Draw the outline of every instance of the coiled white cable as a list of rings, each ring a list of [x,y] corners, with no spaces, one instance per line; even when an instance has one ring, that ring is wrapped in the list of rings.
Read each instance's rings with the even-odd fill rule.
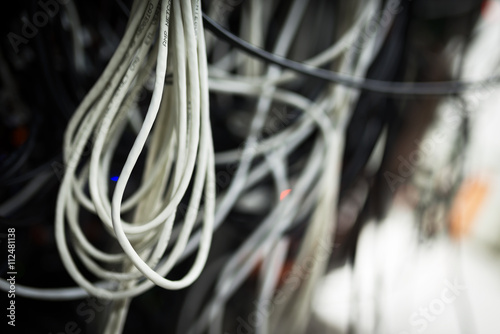
[[[169,289],[179,289],[190,285],[199,275],[206,261],[210,247],[215,206],[215,183],[213,150],[208,110],[208,86],[204,36],[195,30],[202,28],[202,21],[194,22],[199,5],[195,0],[195,12],[189,1],[157,1],[144,4],[139,0],[134,6],[143,12],[142,20],[133,15],[117,54],[121,59],[113,58],[97,85],[107,82],[102,91],[92,90],[77,111],[66,136],[65,159],[67,167],[58,198],[56,225],[57,242],[63,262],[74,280],[92,295],[114,299],[133,297],[156,285]],[[156,54],[156,75],[152,99],[140,130],[123,167],[110,200],[108,183],[111,163],[120,138],[125,130],[127,106],[142,87],[154,62],[153,54]],[[111,254],[98,249],[87,240],[78,221],[80,207],[97,214],[105,227],[121,246],[123,252]],[[203,193],[203,225],[198,254],[191,269],[184,278],[174,281],[164,278],[178,262],[185,248],[197,217]],[[75,239],[74,248],[82,263],[98,277],[115,282],[129,282],[109,289],[94,284],[81,274],[68,248],[64,227],[66,218],[70,226],[70,233]],[[194,179],[186,215],[183,220],[181,230],[171,251],[166,255],[177,207],[186,194],[190,180]],[[146,150],[146,163],[141,186],[124,200],[125,191],[139,157]],[[93,142],[90,161],[83,161],[83,148],[90,138]],[[121,263],[126,272],[116,272],[98,263]],[[172,70],[174,79],[172,88],[164,85],[168,66]],[[132,222],[125,222],[120,215],[128,211],[136,211]],[[115,320],[123,317],[123,310],[117,310]],[[155,31],[159,28],[159,34],[153,47]],[[84,191],[88,182],[90,197]],[[158,265],[160,259],[165,256],[164,262]],[[175,45],[171,52],[168,45]]]
[[[278,248],[281,267],[286,247],[282,243],[282,233],[304,215],[303,208],[311,209],[317,198],[320,180],[325,180],[322,164],[331,148],[332,120],[339,122],[337,129],[342,129],[347,114],[335,115],[332,110],[348,110],[348,101],[356,93],[340,88],[322,93],[315,103],[299,95],[277,86],[293,81],[297,75],[272,68],[263,75],[258,66],[243,64],[252,77],[237,75],[216,67],[207,68],[202,20],[196,19],[200,1],[170,0],[135,1],[124,37],[102,76],[87,95],[73,116],[65,134],[64,149],[65,173],[58,199],[56,226],[58,249],[69,273],[81,288],[41,289],[16,286],[19,295],[42,299],[59,300],[81,298],[89,294],[104,298],[124,300],[113,311],[107,327],[109,331],[122,328],[129,298],[136,296],[157,285],[167,289],[178,289],[190,285],[199,275],[206,261],[214,229],[220,226],[238,198],[246,191],[269,174],[273,176],[275,194],[289,187],[293,190],[286,200],[279,202],[262,223],[226,264],[219,279],[215,298],[210,302],[197,323],[197,329],[210,327],[213,332],[219,330],[224,313],[224,303],[241,284],[260,260]],[[243,152],[231,151],[217,154],[217,164],[240,162],[239,169],[228,191],[216,202],[215,193],[214,156],[208,106],[208,85],[214,93],[259,97],[258,114]],[[120,139],[125,135],[132,105],[150,76],[156,62],[155,85],[150,106],[121,172],[111,198],[109,177]],[[88,240],[79,223],[80,211],[96,214],[123,251],[112,253],[99,249]],[[304,111],[304,115],[283,130],[263,140],[258,139],[272,102],[280,102]],[[343,54],[352,42],[371,9],[367,6],[339,41],[323,52],[305,62],[313,66],[321,66]],[[319,133],[303,170],[296,178],[289,180],[286,161],[289,155],[318,129]],[[305,9],[305,2],[294,1],[288,23],[273,50],[283,56],[294,41],[294,35]],[[173,266],[197,250],[196,260],[186,276],[177,281],[166,279]],[[105,282],[94,283],[85,277],[78,268],[82,265]],[[185,201],[189,202],[185,217],[174,226],[179,207]],[[265,30],[255,31],[255,14],[246,30],[257,34],[256,41],[266,34]],[[240,68],[238,57],[228,56],[228,69]],[[267,298],[275,287],[265,283],[260,298]],[[267,282],[278,275],[280,268],[276,268],[262,279]],[[143,155],[145,163],[141,177],[135,167]],[[172,75],[172,86],[164,85],[167,72]],[[74,260],[67,243],[71,243],[79,262]],[[255,164],[251,163],[258,154],[266,158]],[[90,152],[83,150],[86,144],[94,144]],[[358,74],[364,72],[361,65],[353,70]],[[140,179],[140,186],[134,187],[132,180]],[[277,1],[265,5],[277,9]],[[264,326],[258,329],[264,333],[271,327]],[[325,231],[316,227],[313,234]],[[5,289],[5,282],[1,280],[0,288]]]

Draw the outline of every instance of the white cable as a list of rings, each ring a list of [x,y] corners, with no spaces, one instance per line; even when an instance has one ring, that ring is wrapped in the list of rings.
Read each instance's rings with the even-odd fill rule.
[[[216,203],[215,190],[214,158],[208,106],[209,83],[203,32],[202,21],[194,22],[200,2],[180,1],[142,1],[136,0],[124,37],[103,74],[79,106],[66,131],[64,143],[64,158],[66,170],[58,198],[56,217],[56,236],[61,257],[69,273],[84,290],[73,288],[53,290],[21,288],[22,293],[35,298],[80,298],[89,294],[110,299],[121,299],[136,296],[156,285],[170,289],[182,288],[192,283],[199,275],[207,258],[213,230],[220,226],[240,195],[270,173],[274,178],[276,195],[289,186],[293,190],[285,201],[277,205],[261,225],[227,263],[219,282],[217,294],[221,300],[227,300],[261,258],[270,252],[284,230],[304,214],[298,209],[310,207],[315,196],[307,194],[316,189],[331,128],[329,110],[345,110],[349,91],[336,88],[320,96],[315,104],[298,94],[275,85],[291,82],[297,76],[272,67],[261,77],[250,78],[237,76],[211,67],[210,89],[214,92],[258,97],[257,114],[251,126],[252,130],[242,153],[231,151],[218,155],[218,163],[241,162],[230,187]],[[134,101],[149,77],[157,54],[156,80],[151,104],[110,199],[109,195],[109,175],[120,139],[124,135]],[[118,240],[123,250],[113,254],[97,249],[86,237],[79,224],[80,210],[97,213],[110,235]],[[306,112],[282,131],[262,141],[259,136],[272,102],[284,103]],[[307,2],[295,1],[273,51],[284,56],[292,44]],[[289,180],[286,159],[316,129],[320,129],[304,171],[296,178]],[[317,66],[322,65],[344,53],[366,11],[334,45],[306,62]],[[173,267],[198,248],[198,253],[189,273],[179,281],[172,281],[165,278]],[[67,237],[74,239],[73,246],[79,259],[92,273],[106,281],[102,283],[91,282],[82,275],[68,248]],[[192,181],[193,186],[186,215],[179,225],[173,226],[177,211]],[[142,153],[146,162],[139,187],[128,181],[139,179],[133,169]],[[121,326],[127,309],[120,307],[109,326]],[[109,264],[134,264],[122,272],[109,269]],[[209,306],[208,321],[224,304]],[[164,87],[167,66],[172,76],[172,86]],[[252,160],[259,155],[265,155],[265,161],[252,165]],[[93,144],[91,152],[84,152],[84,145]],[[166,12],[170,5],[173,13],[168,20]],[[266,36],[265,29],[252,32]],[[278,2],[264,5],[278,8]],[[159,26],[156,42],[153,34]],[[257,24],[254,16],[250,29]],[[311,199],[306,203],[301,203],[304,198]],[[343,112],[339,120],[346,120]],[[201,222],[201,230],[194,230]],[[88,184],[91,193],[85,192]],[[252,74],[260,74],[254,68]],[[1,289],[6,282],[0,281]]]
[[[102,297],[117,299],[131,297],[143,292],[155,284],[168,289],[178,289],[190,285],[199,275],[205,263],[210,248],[215,204],[215,181],[213,157],[208,111],[208,84],[203,34],[195,34],[203,23],[194,21],[193,16],[199,18],[188,1],[163,1],[155,16],[157,0],[147,5],[140,25],[132,17],[125,36],[131,43],[129,48],[122,53],[126,60],[116,66],[107,88],[88,113],[77,112],[67,135],[67,148],[66,159],[70,164],[63,181],[58,199],[56,227],[58,247],[65,266],[77,283],[92,294]],[[157,54],[155,87],[149,109],[116,184],[111,203],[108,198],[108,182],[111,161],[127,120],[127,111],[121,105],[131,101],[144,82],[148,69],[147,53],[153,41],[153,33],[159,25],[160,30],[156,45]],[[81,232],[78,221],[79,205],[97,213],[112,236],[116,237],[125,254],[108,254],[93,247]],[[205,195],[203,229],[198,255],[191,269],[182,280],[173,281],[163,278],[179,260],[184,250],[197,217],[197,213],[203,192]],[[75,249],[80,260],[97,276],[108,280],[124,282],[117,291],[109,291],[96,286],[82,275],[71,258],[64,236],[64,216],[70,223],[70,231],[76,238]],[[194,174],[194,183],[188,209],[180,233],[171,252],[158,267],[158,263],[168,246],[176,210]],[[147,160],[142,186],[122,204],[126,186],[138,159],[150,136],[152,140],[148,147]],[[94,260],[109,262],[130,260],[138,270],[122,273],[107,270]],[[83,168],[79,177],[75,178],[77,161],[81,158],[83,146],[92,133],[94,137],[90,161]],[[120,327],[127,307],[124,303],[115,310],[116,317],[108,323],[108,328]],[[124,222],[120,213],[134,209],[139,220],[149,216],[147,221]],[[174,72],[173,90],[164,87],[168,61]],[[153,181],[172,168],[174,173],[172,180],[164,177],[162,183]],[[90,188],[90,199],[82,190],[88,181]],[[175,44],[172,57],[167,58],[169,44]],[[148,279],[137,285],[131,283],[139,280],[143,275]],[[128,31],[136,29],[134,38]],[[199,3],[195,2],[195,11],[199,9]],[[172,152],[178,153],[174,159]],[[93,104],[89,101],[84,106]]]

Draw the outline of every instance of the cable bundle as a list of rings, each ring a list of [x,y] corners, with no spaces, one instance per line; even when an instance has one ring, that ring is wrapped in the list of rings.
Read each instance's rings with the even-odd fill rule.
[[[256,299],[251,304],[248,314],[268,310],[259,322],[251,324],[257,333],[299,333],[304,331],[313,288],[326,266],[325,253],[329,253],[335,229],[335,209],[339,188],[338,179],[334,178],[340,171],[344,132],[351,108],[350,103],[355,99],[357,92],[327,85],[321,87],[317,97],[314,101],[292,90],[283,88],[298,78],[271,65],[262,76],[251,64],[251,59],[241,61],[233,54],[232,58],[225,58],[209,68],[212,74],[210,83],[211,90],[219,93],[258,97],[255,113],[241,152],[231,151],[216,154],[216,163],[223,165],[239,159],[238,171],[216,210],[216,227],[222,214],[227,215],[226,202],[234,204],[236,198],[245,198],[248,191],[267,176],[271,175],[278,198],[281,191],[289,188],[293,189],[285,199],[277,203],[241,246],[229,257],[215,281],[214,293],[194,325],[186,326],[193,317],[182,313],[178,333],[202,333],[206,330],[211,333],[222,333],[225,327],[224,318],[226,306],[234,295],[250,277],[254,270],[258,270]],[[359,61],[351,62],[346,54],[364,20],[374,8],[366,7],[353,15],[350,27],[337,42],[304,63],[318,66],[339,59],[341,72],[352,74],[363,74],[374,50],[367,46]],[[290,58],[289,51],[297,41],[299,23],[306,18],[307,1],[292,1],[272,52]],[[304,115],[284,129],[262,140],[258,140],[266,125],[265,121],[277,101],[302,111]],[[290,170],[289,160],[300,146],[312,140],[310,151],[301,155],[300,171]],[[290,260],[300,270],[307,265],[308,277],[297,277],[296,268],[287,273],[288,278],[283,280],[283,271]],[[303,234],[298,241],[287,232],[300,224],[303,219],[307,221]],[[245,318],[246,314],[232,314],[228,308],[227,318],[231,321],[240,316]],[[245,76],[230,73],[238,64]],[[296,255],[291,255],[292,242],[300,245]],[[251,24],[242,30],[252,31],[260,28]],[[207,289],[212,282],[198,282]],[[306,48],[307,41],[300,40],[301,47]],[[185,307],[186,312],[192,312],[193,305]],[[251,161],[261,158],[260,162],[252,165]],[[253,22],[251,16],[247,22]]]
[[[364,219],[377,184],[377,176],[392,152],[391,142],[397,142],[399,110],[408,103],[407,95],[444,95],[478,87],[468,82],[419,82],[413,71],[403,70],[407,31],[411,18],[410,4],[361,0],[349,3],[309,0],[231,2],[231,13],[219,10],[225,1],[209,1],[207,11],[219,24],[202,13],[200,0],[134,0],[122,40],[102,74],[75,111],[65,131],[63,150],[64,173],[57,198],[55,223],[57,247],[64,265],[78,288],[39,289],[18,285],[18,294],[39,299],[70,300],[91,296],[114,301],[107,310],[104,333],[122,332],[132,299],[155,286],[168,290],[168,298],[185,301],[181,309],[178,304],[167,308],[178,320],[178,333],[222,333],[241,324],[234,320],[267,309],[266,316],[252,326],[256,333],[305,333],[314,288],[327,266],[327,259],[340,230],[349,230],[349,239],[356,240],[356,225]],[[339,226],[337,208],[361,180],[365,188],[351,225]],[[90,217],[101,223],[105,247],[92,242],[85,228]],[[182,261],[189,258],[183,278],[172,280]],[[387,14],[376,32],[368,29],[381,12]],[[252,299],[241,303],[241,294],[250,291]],[[139,95],[151,96],[147,104],[139,100]],[[84,68],[85,61],[75,56],[75,63]],[[223,240],[211,249],[212,237]],[[20,207],[25,201],[17,199],[10,201]],[[1,289],[6,289],[6,280],[0,280]],[[74,26],[75,36],[83,28]]]
[[[64,264],[75,281],[93,295],[108,298],[123,298],[137,295],[156,285],[169,289],[179,289],[192,283],[200,273],[206,260],[211,241],[215,197],[214,190],[213,153],[208,114],[207,74],[203,36],[196,31],[202,24],[197,20],[199,8],[185,1],[162,1],[161,6],[155,1],[135,1],[134,6],[136,15],[132,16],[123,39],[102,76],[85,98],[71,120],[65,136],[64,157],[66,167],[57,202],[56,231],[57,242]],[[130,106],[149,77],[156,60],[155,84],[149,108],[122,170],[110,201],[108,197],[110,164],[129,117]],[[79,207],[97,214],[110,234],[117,239],[124,252],[111,254],[101,251],[88,242],[79,225]],[[182,280],[174,281],[163,278],[182,256],[204,194],[202,238],[196,260],[188,274]],[[81,274],[72,258],[66,241],[65,228],[66,220],[77,256],[93,274],[103,279],[118,282],[129,282],[126,289],[104,289],[93,284]],[[191,178],[194,182],[185,219],[175,244],[164,260],[158,264],[168,247],[177,207],[185,195]],[[124,200],[124,193],[139,156],[147,145],[147,154],[141,185]],[[137,269],[117,272],[107,269],[102,264],[133,264]],[[82,159],[84,146],[89,140],[94,142],[89,159]],[[175,79],[172,86],[164,86],[168,67]],[[122,219],[122,215],[134,209],[134,214],[130,223]],[[84,193],[88,185],[90,198]],[[160,34],[154,43],[158,26]]]

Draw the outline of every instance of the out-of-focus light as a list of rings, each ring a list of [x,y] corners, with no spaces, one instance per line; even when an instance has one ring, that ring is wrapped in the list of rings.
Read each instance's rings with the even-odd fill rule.
[[[280,195],[280,200],[283,200],[291,191],[291,189],[287,189],[283,191],[282,191]]]

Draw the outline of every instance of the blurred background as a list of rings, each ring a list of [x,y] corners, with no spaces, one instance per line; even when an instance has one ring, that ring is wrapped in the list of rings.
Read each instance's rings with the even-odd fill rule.
[[[192,287],[174,292],[155,287],[132,300],[123,333],[216,333],[208,325],[193,329],[208,312],[206,308],[217,300],[216,282],[222,269],[245,241],[287,196],[299,196],[300,209],[277,239],[273,252],[261,254],[259,262],[226,301],[221,322],[223,333],[378,333],[389,334],[428,333],[495,334],[500,332],[500,129],[500,2],[495,0],[367,0],[345,1],[321,0],[209,0],[201,2],[201,10],[237,38],[236,42],[222,38],[205,24],[210,85],[210,119],[216,156],[217,196],[230,188],[240,162],[228,163],[249,137],[258,97],[218,91],[217,80],[250,82],[274,68],[264,56],[250,55],[243,41],[273,53],[283,32],[295,27],[287,53],[278,56],[368,82],[412,83],[423,83],[427,89],[448,87],[444,93],[415,93],[379,92],[357,86],[349,88],[317,76],[286,73],[293,79],[274,86],[318,104],[333,100],[332,117],[342,139],[339,167],[328,173],[325,159],[314,160],[314,148],[322,134],[317,124],[293,139],[283,136],[305,126],[307,112],[274,100],[257,139],[266,152],[265,143],[279,143],[272,150],[293,146],[282,161],[290,187],[276,186],[271,172],[257,169],[267,159],[263,154],[251,163],[255,181],[243,191],[215,234],[208,262],[199,280]],[[124,34],[129,17],[134,14],[131,0],[82,1],[22,0],[5,4],[0,13],[0,196],[1,278],[8,278],[7,230],[16,228],[16,285],[50,289],[76,286],[60,260],[54,233],[56,199],[65,167],[62,155],[64,133],[75,110],[104,70]],[[89,297],[70,300],[32,299],[19,292],[16,298],[16,327],[8,331],[27,333],[102,333],[111,302]],[[113,185],[148,107],[154,85],[146,83],[134,105],[135,119],[131,116],[112,161],[109,183]],[[294,181],[312,160],[324,175],[331,175],[337,196],[324,205],[319,187],[324,179],[317,174],[302,195],[294,195]],[[80,226],[91,243],[105,250],[115,245],[95,213],[81,212]],[[325,229],[310,240],[309,229],[321,204],[331,208],[331,216],[320,216]],[[301,255],[308,243],[324,248],[324,257],[306,263]],[[341,56],[314,65],[310,60],[338,43]],[[176,266],[168,277],[181,277],[193,260],[193,255]],[[257,302],[270,281],[272,300],[264,307]],[[278,305],[280,291],[289,291],[284,305]],[[84,274],[96,282],[97,278],[80,263]],[[321,247],[320,233],[328,234],[329,241]],[[289,21],[295,11],[300,11],[300,18]],[[8,301],[1,297],[4,313]],[[275,219],[289,219],[284,213]],[[130,182],[141,184],[140,177]]]

